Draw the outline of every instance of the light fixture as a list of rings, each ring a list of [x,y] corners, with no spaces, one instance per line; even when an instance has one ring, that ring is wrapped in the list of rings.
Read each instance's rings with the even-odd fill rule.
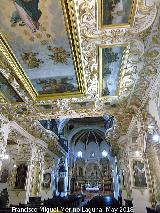
[[[150,124],[148,126],[149,129],[154,129],[154,126]]]
[[[93,158],[95,157],[95,153],[93,152],[89,155]]]
[[[106,150],[103,150],[102,155],[103,157],[107,157],[108,154]]]
[[[0,158],[4,159],[4,155],[2,154],[0,154]]]
[[[160,137],[158,136],[160,135],[156,134],[152,136],[154,137],[152,139],[156,142],[158,142]]]
[[[82,158],[82,151],[78,151],[77,156],[80,158]]]
[[[139,157],[140,157],[140,151],[137,150],[135,153],[136,156]]]
[[[9,155],[7,154],[5,154],[4,157],[5,160],[9,159]]]
[[[105,195],[105,199],[107,203],[110,203],[112,199],[112,197],[107,195],[106,197]]]
[[[15,163],[13,166],[15,169],[17,167]]]

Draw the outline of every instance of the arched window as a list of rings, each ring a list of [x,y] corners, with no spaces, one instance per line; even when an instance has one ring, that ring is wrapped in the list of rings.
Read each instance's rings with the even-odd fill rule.
[[[108,154],[106,150],[103,150],[102,153],[102,157],[107,157]]]
[[[95,153],[93,152],[91,152],[90,155],[91,158],[94,158],[95,157]]]
[[[80,158],[82,158],[82,151],[78,151],[77,156]]]

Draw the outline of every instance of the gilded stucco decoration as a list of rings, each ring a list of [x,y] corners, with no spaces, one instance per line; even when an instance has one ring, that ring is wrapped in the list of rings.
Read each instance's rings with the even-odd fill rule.
[[[119,28],[116,27],[112,29],[98,30],[96,28],[96,17],[95,2],[93,1],[78,1],[76,5],[74,2],[67,3],[70,11],[70,14],[75,15],[71,17],[74,24],[75,21],[79,24],[80,28],[80,41],[82,41],[81,45],[82,47],[82,51],[84,59],[84,65],[86,72],[86,81],[88,89],[87,96],[88,94],[88,98],[96,99],[98,98],[97,91],[97,84],[98,82],[97,73],[98,66],[96,58],[97,56],[97,50],[96,45],[100,45],[102,44],[106,45],[113,44],[119,44],[128,42],[128,40],[135,37],[136,31],[134,34],[128,33],[131,30],[125,27]],[[137,1],[136,7],[135,11],[139,11],[139,13],[144,15],[145,17],[146,13],[148,18],[152,12],[152,17],[156,9],[155,6],[150,7],[146,6],[145,6],[143,1]],[[148,25],[143,28],[147,28],[150,23],[147,20]],[[79,22],[75,19],[79,16]],[[136,16],[138,12],[135,12],[135,18],[136,20]],[[152,21],[152,18],[150,18],[150,22]],[[134,27],[134,23],[132,27],[133,29]],[[138,29],[140,29],[140,26],[138,26]],[[143,23],[145,22],[141,22],[141,24]]]
[[[29,85],[27,81],[25,82],[21,75],[23,71],[21,66],[17,61],[17,60],[13,54],[7,42],[2,34],[0,34],[0,51],[1,59],[3,59],[1,62],[0,67],[1,67],[0,71],[13,87],[21,97],[26,101],[31,97],[33,98],[31,91],[32,89],[30,85]],[[15,71],[16,69],[17,73],[16,75]]]
[[[0,52],[0,71],[1,73],[8,82],[14,89],[19,96],[26,102],[30,99],[31,96],[30,96],[28,92],[26,92],[25,87],[23,87],[22,83],[20,81],[14,74],[13,69],[13,65],[9,63],[9,60],[8,62],[5,56],[4,56],[2,52]],[[2,42],[1,40],[0,38],[0,42]]]
[[[77,1],[78,6],[80,25],[80,29],[82,41],[82,50],[84,57],[86,61],[85,65],[85,69],[87,77],[88,95],[94,92],[94,90],[97,91],[97,84],[93,83],[98,79],[96,77],[98,72],[97,61],[96,62],[97,52],[97,46],[106,45],[121,44],[128,43],[131,39],[139,40],[137,34],[143,31],[149,27],[153,22],[156,16],[157,10],[155,5],[149,7],[145,5],[144,1],[137,1],[135,10],[135,14],[133,24],[133,26],[129,28],[124,27],[112,27],[113,29],[108,28],[102,29],[97,29],[97,23],[96,16],[97,18],[96,9],[96,3],[94,0],[90,1],[85,0],[85,1]],[[137,21],[141,20],[141,22]],[[143,23],[142,21],[143,18]]]
[[[152,27],[152,29],[146,37],[144,41],[143,52],[143,54],[139,55],[140,57],[135,60],[136,63],[134,64],[134,60],[131,60],[134,65],[133,71],[136,70],[138,71],[135,74],[134,83],[132,87],[132,91],[129,95],[129,99],[126,102],[126,106],[128,106],[128,110],[131,112],[125,113],[125,117],[117,117],[117,121],[122,124],[117,125],[120,127],[123,135],[123,127],[125,130],[125,125],[128,130],[128,132],[130,132],[135,122],[134,121],[134,114],[137,118],[141,115],[145,115],[145,109],[147,101],[150,100],[157,89],[159,84],[160,79],[159,76],[159,51],[160,53],[159,44],[159,38],[158,40],[159,29],[158,25],[159,21],[159,16],[157,16]],[[145,144],[141,144],[144,146],[143,149],[145,148]],[[124,109],[123,106],[122,109]],[[144,136],[143,133],[142,136]]]
[[[0,70],[5,77],[11,83],[15,90],[25,102],[16,105],[4,104],[1,107],[1,112],[8,116],[10,120],[17,120],[21,126],[37,138],[42,138],[52,150],[58,149],[63,153],[65,152],[59,147],[57,137],[51,133],[43,129],[36,120],[41,119],[81,117],[94,116],[100,116],[104,114],[113,114],[117,122],[113,143],[117,141],[120,135],[126,134],[127,129],[132,119],[132,117],[141,105],[144,106],[150,95],[153,88],[156,88],[159,70],[158,66],[159,56],[159,28],[155,31],[158,24],[157,10],[155,5],[149,7],[144,4],[144,1],[140,0],[136,1],[135,15],[132,27],[119,27],[115,26],[111,28],[99,29],[97,25],[95,0],[82,0],[75,2],[72,0],[67,2],[71,19],[70,34],[76,25],[75,35],[71,42],[74,47],[78,40],[79,47],[74,50],[73,57],[78,64],[80,75],[85,74],[86,85],[82,83],[83,91],[86,86],[86,96],[82,97],[80,96],[71,98],[64,96],[62,100],[62,96],[44,98],[43,100],[36,100],[37,93],[27,92],[32,90],[28,82],[23,82],[23,87],[20,83],[21,79],[13,72],[13,68],[17,69],[19,73],[23,70],[10,60],[9,50],[5,50],[5,47],[2,48],[2,56],[8,58],[8,62],[3,65]],[[124,60],[124,66],[121,74],[120,89],[120,95],[116,97],[110,97],[100,98],[98,92],[99,83],[98,68],[98,46],[122,45],[123,44],[128,45],[128,50]],[[68,55],[65,52],[65,56],[60,57],[60,62],[67,62]],[[42,66],[39,63],[35,66]],[[142,35],[143,31],[147,34]],[[3,41],[0,45],[4,45]],[[59,61],[59,55],[57,61]]]

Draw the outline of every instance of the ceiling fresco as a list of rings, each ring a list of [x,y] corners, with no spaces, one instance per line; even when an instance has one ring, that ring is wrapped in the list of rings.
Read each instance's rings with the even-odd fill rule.
[[[151,27],[158,13],[155,5],[149,6],[145,5],[145,0],[137,0],[134,12],[134,20],[131,26],[121,26],[121,20],[118,24],[112,23],[112,28],[98,28],[98,19],[97,8],[99,8],[98,1],[92,0],[81,0],[77,1],[73,0],[68,1],[62,0],[63,4],[67,1],[68,7],[68,12],[72,25],[72,29],[67,31],[75,37],[75,42],[79,42],[79,49],[77,48],[81,54],[82,58],[73,54],[74,62],[81,61],[82,73],[85,77],[85,96],[75,96],[75,92],[78,88],[71,53],[69,42],[65,28],[63,12],[66,14],[62,8],[61,1],[55,1],[47,0],[43,1],[31,0],[23,0],[26,3],[23,9],[22,4],[22,0],[11,1],[12,0],[0,0],[0,15],[1,31],[6,37],[6,39],[14,51],[17,58],[36,89],[41,97],[46,95],[48,98],[40,98],[33,94],[32,96],[26,95],[26,91],[28,92],[28,85],[21,85],[18,80],[20,80],[12,68],[14,68],[10,62],[7,52],[4,47],[3,54],[10,66],[4,66],[0,71],[4,77],[8,80],[14,89],[23,99],[24,103],[13,105],[7,104],[3,110],[6,114],[14,108],[14,115],[17,119],[24,120],[24,118],[39,120],[43,119],[47,120],[51,119],[100,116],[107,114],[111,114],[115,115],[118,104],[122,101],[128,98],[128,105],[130,105],[132,97],[141,100],[139,97],[140,91],[143,92],[142,83],[145,81],[139,81],[139,74],[143,67],[143,61],[138,61],[141,56],[142,60],[145,51],[145,45],[140,37],[142,32],[147,44],[152,42],[151,40],[145,39],[151,34],[146,30]],[[99,56],[97,47],[103,47],[105,52],[108,46],[115,53],[121,53],[112,65],[106,65],[109,63],[108,58],[102,60]],[[120,73],[123,49],[118,52],[112,49],[124,44],[129,44],[129,56],[126,57],[125,63],[124,76]],[[28,11],[29,3],[32,8],[29,13],[32,20],[24,13],[24,9]],[[63,96],[66,90],[72,92],[73,96]],[[101,74],[105,67],[111,74]],[[99,63],[101,59],[103,70],[99,68]],[[0,39],[0,46],[6,43]],[[71,43],[72,49],[76,46],[75,43]],[[116,96],[118,89],[120,83],[119,95]],[[57,94],[55,98],[52,98],[51,94]],[[134,89],[139,83],[141,87]],[[157,42],[157,38],[154,36],[154,41]],[[36,12],[32,13],[33,7]],[[76,29],[77,34],[73,35]],[[118,17],[122,14],[118,12]],[[121,75],[124,78],[120,79]]]
[[[99,4],[100,8],[99,11],[99,15],[101,18],[101,26],[118,25],[131,24],[132,14],[133,11],[132,11],[135,4],[135,1],[133,0],[98,0],[100,1]]]
[[[99,65],[100,77],[99,81],[100,87],[100,95],[103,96],[118,96],[118,92],[119,86],[120,77],[123,59],[123,55],[125,54],[125,49],[127,49],[123,46],[116,46],[112,47],[103,47],[99,49],[100,52],[99,57],[100,55]]]
[[[5,36],[15,55],[25,71],[26,74],[32,83],[38,94],[44,95],[46,94],[78,92],[78,83],[74,67],[71,50],[67,33],[64,18],[61,2],[60,0],[56,1],[48,0],[44,1],[34,0],[0,0],[0,24],[1,28],[0,30]]]

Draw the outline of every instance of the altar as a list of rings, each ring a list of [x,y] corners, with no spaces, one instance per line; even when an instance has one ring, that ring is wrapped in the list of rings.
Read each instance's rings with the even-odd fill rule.
[[[99,191],[99,187],[86,187],[86,191]]]

